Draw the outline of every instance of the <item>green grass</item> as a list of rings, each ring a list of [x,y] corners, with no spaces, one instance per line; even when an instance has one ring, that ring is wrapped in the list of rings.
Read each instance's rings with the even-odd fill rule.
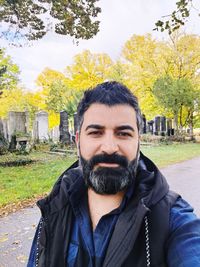
[[[42,195],[48,192],[61,173],[75,160],[75,157],[68,156],[68,157],[59,156],[55,156],[49,155],[45,153],[35,153],[30,157],[40,161],[29,165],[14,167],[0,167],[0,208],[8,204],[25,200],[33,198],[39,195]],[[0,157],[5,157],[4,155]]]
[[[51,155],[40,152],[35,152],[28,156],[28,158],[39,161],[29,165],[14,167],[0,167],[0,208],[1,208],[9,204],[16,203],[43,195],[49,192],[55,182],[61,173],[75,161],[76,157],[74,156],[65,156],[67,157]],[[152,146],[148,147],[142,146],[141,149],[143,153],[154,161],[159,167],[163,167],[173,163],[179,162],[196,156],[200,156],[200,144],[180,144],[168,145]],[[0,156],[0,162],[4,162],[10,160],[23,158],[25,157],[15,156],[11,154],[11,155]]]
[[[168,145],[151,146],[147,147],[145,146],[141,146],[141,151],[155,163],[160,167],[164,167],[171,164],[179,162],[196,157],[196,156],[200,156],[200,144],[198,143],[188,143],[182,144],[176,143],[178,144]]]

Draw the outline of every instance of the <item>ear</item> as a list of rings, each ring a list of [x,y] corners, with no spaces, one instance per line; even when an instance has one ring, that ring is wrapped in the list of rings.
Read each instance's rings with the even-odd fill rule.
[[[79,133],[80,132],[76,131],[75,140],[77,149],[77,153],[78,159],[80,157],[79,144]]]
[[[79,133],[80,132],[76,131],[75,139],[77,148],[78,148],[79,140]]]

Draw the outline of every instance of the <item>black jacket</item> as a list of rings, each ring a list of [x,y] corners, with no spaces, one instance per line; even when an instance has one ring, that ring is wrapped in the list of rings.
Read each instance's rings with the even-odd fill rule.
[[[135,188],[134,195],[127,205],[124,211],[120,214],[114,229],[104,260],[103,267],[133,267],[143,267],[147,266],[156,267],[166,267],[166,244],[169,234],[169,222],[170,210],[177,197],[175,193],[169,191],[168,185],[165,179],[154,164],[147,158],[141,154],[139,164]],[[83,175],[77,162],[64,172],[58,180],[49,196],[37,202],[41,210],[42,218],[39,227],[39,232],[37,238],[37,247],[36,266],[43,267],[63,267],[67,266],[67,256],[68,246],[70,242],[70,235],[72,227],[72,222],[73,212],[69,200],[69,194],[71,185],[77,181],[77,177]],[[77,259],[77,266],[82,267],[88,266],[88,256],[80,246]]]

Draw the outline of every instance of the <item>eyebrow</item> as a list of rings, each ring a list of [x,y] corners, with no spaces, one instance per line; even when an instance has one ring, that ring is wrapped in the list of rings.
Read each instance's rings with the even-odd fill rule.
[[[100,129],[101,130],[105,128],[105,127],[98,124],[90,124],[92,125],[88,125],[85,130],[86,131],[89,129]]]
[[[134,128],[132,126],[128,125],[123,125],[118,127],[115,129],[120,130],[130,130],[134,132],[135,132]]]
[[[89,129],[96,129],[101,130],[105,129],[105,127],[101,125],[97,124],[90,124],[92,125],[88,125],[85,130],[86,131]],[[116,127],[116,130],[130,130],[134,132],[135,132],[134,128],[129,125],[124,125]]]

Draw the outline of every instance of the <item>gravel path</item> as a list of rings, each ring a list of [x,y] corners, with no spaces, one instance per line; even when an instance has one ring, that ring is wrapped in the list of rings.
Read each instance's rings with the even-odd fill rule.
[[[30,248],[35,229],[40,217],[40,213],[38,208],[34,206],[34,207],[24,209],[15,213],[11,214],[6,217],[0,219],[0,267],[22,267],[26,266],[27,261]],[[167,167],[161,170],[166,177],[169,183],[171,188],[182,195],[194,208],[196,213],[200,218],[200,200],[199,196],[200,188],[200,157],[183,162],[175,164]]]

